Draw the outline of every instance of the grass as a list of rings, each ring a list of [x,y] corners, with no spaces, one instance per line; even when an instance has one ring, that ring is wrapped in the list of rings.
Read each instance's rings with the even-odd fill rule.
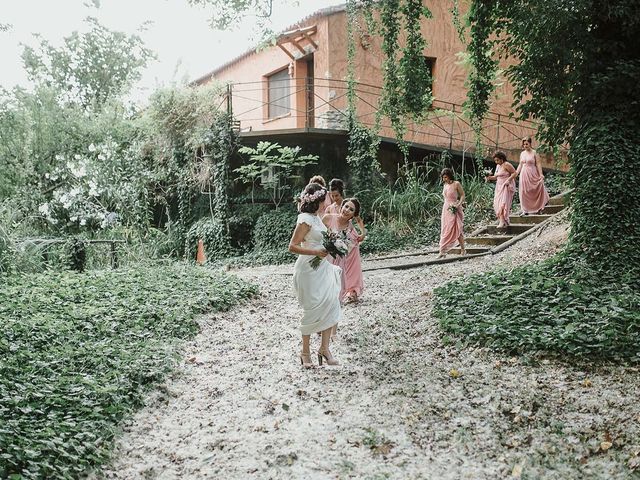
[[[232,276],[182,264],[170,264],[76,274],[70,272],[0,277],[0,317],[3,321],[0,345],[0,478],[77,478],[108,459],[119,422],[141,404],[145,390],[159,381],[175,365],[177,348],[181,340],[194,336],[198,330],[195,316],[208,312],[227,309],[256,292],[256,288]]]

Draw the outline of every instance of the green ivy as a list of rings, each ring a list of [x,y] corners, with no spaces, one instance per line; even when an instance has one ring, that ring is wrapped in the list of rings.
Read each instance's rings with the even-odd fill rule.
[[[30,479],[83,478],[89,471],[107,460],[120,423],[135,409],[142,405],[145,391],[159,382],[175,364],[178,341],[193,337],[198,330],[196,315],[227,309],[256,292],[256,288],[236,278],[199,267],[174,264],[165,266],[147,266],[130,269],[96,271],[83,274],[72,272],[0,277],[0,317],[3,321],[0,342],[0,478]]]
[[[455,281],[435,290],[434,314],[439,318],[442,329],[468,345],[481,345],[509,353],[543,352],[563,356],[567,355],[592,359],[640,361],[640,305],[639,284],[627,281],[622,275],[618,282],[602,282],[597,273],[583,268],[568,275],[567,265],[575,265],[575,259],[566,258],[566,254],[537,265],[521,267],[511,270],[500,270]]]
[[[640,21],[636,0],[620,0],[594,3],[590,0],[578,0],[571,2],[490,2],[476,0],[471,3],[469,17],[471,41],[468,48],[472,65],[467,105],[477,128],[488,109],[498,63],[502,58],[511,60],[504,73],[514,88],[514,108],[520,119],[534,118],[541,123],[537,138],[550,146],[570,144],[570,159],[574,183],[572,225],[570,241],[571,259],[580,259],[590,264],[599,277],[617,278],[620,272],[630,270],[640,278],[640,227],[635,214],[640,208],[640,197],[625,192],[640,191],[638,126],[640,122],[640,111],[637,100],[629,98],[629,92],[634,91],[640,77],[640,63],[637,56],[637,39],[640,35]]]

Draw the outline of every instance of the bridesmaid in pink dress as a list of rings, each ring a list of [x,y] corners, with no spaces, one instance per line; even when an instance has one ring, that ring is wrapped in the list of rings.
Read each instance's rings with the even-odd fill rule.
[[[541,164],[537,158],[536,153],[532,148],[531,138],[526,138],[522,140],[523,150],[520,155],[520,162],[515,175],[520,175],[519,182],[519,196],[522,213],[525,215],[539,213],[542,211],[549,200],[549,196],[546,188],[544,184],[544,177]]]
[[[320,219],[325,212],[326,214],[326,209],[331,205],[332,201],[330,195],[326,195],[325,199],[320,206],[317,213]],[[320,185],[326,189],[326,182],[324,178],[319,175],[315,175],[309,180],[308,184],[316,183]]]
[[[325,214],[340,214],[342,208],[342,204],[344,199],[344,183],[341,179],[333,178],[329,183],[329,187],[328,189],[329,193],[328,197],[331,198],[332,203],[325,209]]]
[[[449,250],[455,245],[456,241],[459,243],[461,256],[466,254],[463,233],[463,222],[464,216],[462,207],[465,197],[464,191],[460,183],[454,180],[454,176],[453,172],[449,167],[442,170],[441,175],[444,185],[443,191],[444,203],[441,216],[441,232],[439,246],[439,254],[438,259],[444,257]]]
[[[360,210],[360,203],[355,197],[343,200],[340,213],[336,214],[325,214],[323,221],[328,228],[335,232],[344,231],[351,242],[353,246],[349,253],[344,257],[331,258],[330,260],[333,264],[342,267],[342,287],[339,297],[344,303],[356,302],[364,289],[363,277],[359,244],[364,240],[366,233],[362,221],[359,216]],[[354,218],[358,222],[362,233],[358,233],[353,224]]]
[[[507,162],[507,158],[504,152],[499,151],[494,154],[493,159],[496,164],[496,170],[494,175],[485,176],[485,181],[496,181],[493,207],[499,222],[497,228],[505,228],[509,226],[510,222],[510,215],[515,188],[515,182],[516,170],[511,164]]]

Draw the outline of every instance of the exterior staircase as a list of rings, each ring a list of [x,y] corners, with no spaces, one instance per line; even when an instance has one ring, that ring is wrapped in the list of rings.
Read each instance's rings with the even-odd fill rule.
[[[496,253],[500,251],[526,236],[528,232],[538,225],[546,221],[564,209],[564,194],[550,198],[549,203],[540,214],[532,215],[514,216],[510,217],[511,225],[503,229],[499,229],[495,226],[484,226],[475,231],[469,236],[465,238],[465,243],[467,247],[467,256],[485,253]],[[455,247],[449,253],[460,254],[460,249]],[[503,246],[505,248],[497,248]]]
[[[363,266],[363,271],[386,269],[405,269],[427,265],[454,262],[485,255],[495,254],[509,247],[534,232],[555,215],[565,209],[565,199],[569,191],[550,198],[548,204],[540,214],[534,215],[511,216],[511,225],[506,228],[500,229],[493,225],[486,225],[479,228],[470,235],[465,237],[466,255],[460,256],[460,248],[451,249],[445,258],[433,258],[439,251],[431,250],[401,255],[393,255],[368,259]]]

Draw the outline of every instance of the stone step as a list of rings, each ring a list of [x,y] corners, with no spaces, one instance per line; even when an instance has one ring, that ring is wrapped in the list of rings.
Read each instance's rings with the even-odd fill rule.
[[[537,224],[542,222],[553,216],[551,215],[539,214],[541,215],[531,215],[515,216],[511,216],[510,219],[512,225],[517,224]]]
[[[555,205],[553,206],[560,205],[564,205],[564,196],[559,195],[557,196],[551,197],[549,200],[548,205]]]
[[[466,251],[467,255],[484,253],[489,251],[489,248],[485,248],[474,246],[467,246]],[[453,254],[460,254],[460,249],[459,247],[455,247],[448,251],[448,253]],[[466,238],[465,241],[466,243]]]
[[[512,224],[506,228],[498,229],[497,226],[488,226],[485,232],[491,235],[518,235],[524,232],[533,227],[533,224]]]
[[[488,236],[483,236],[469,237],[465,238],[465,242],[470,245],[484,245],[493,246],[500,245],[514,237],[510,235],[486,235]]]
[[[549,204],[543,209],[542,214],[555,214],[559,212],[564,209],[564,205],[551,205]]]

